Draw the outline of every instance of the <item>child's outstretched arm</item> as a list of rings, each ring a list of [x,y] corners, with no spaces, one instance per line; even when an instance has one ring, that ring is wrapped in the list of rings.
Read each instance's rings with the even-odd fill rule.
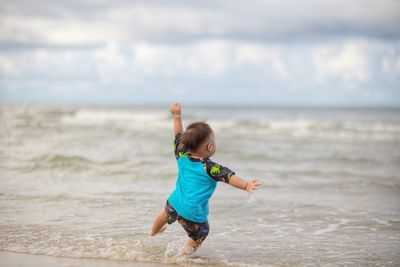
[[[249,193],[249,197],[254,190],[258,189],[261,185],[262,184],[258,182],[258,179],[255,179],[250,182],[247,182],[236,175],[232,175],[229,180],[229,184],[230,184],[235,187],[240,189],[245,190]]]
[[[174,128],[173,126],[174,133],[175,135],[183,133],[182,119],[181,116],[181,106],[179,103],[175,103],[171,105],[170,105],[169,109],[173,116],[174,122]]]

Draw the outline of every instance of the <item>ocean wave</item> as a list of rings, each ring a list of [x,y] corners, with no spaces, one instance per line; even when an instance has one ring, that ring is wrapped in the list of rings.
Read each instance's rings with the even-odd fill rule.
[[[351,113],[346,117],[346,110],[340,117],[333,111],[327,112],[324,117],[318,116],[317,111],[307,111],[302,117],[295,112],[289,110],[282,114],[277,111],[265,109],[253,114],[246,109],[235,112],[222,112],[222,114],[214,114],[217,110],[209,109],[194,112],[189,112],[183,116],[184,124],[205,118],[216,132],[226,132],[232,135],[253,135],[276,136],[294,138],[314,138],[348,140],[400,140],[400,119],[394,119],[392,113],[373,113],[375,117],[368,116],[361,112]],[[45,133],[57,128],[68,130],[82,127],[86,129],[91,127],[101,131],[107,131],[111,129],[119,129],[153,133],[156,130],[168,131],[172,126],[172,118],[166,109],[154,108],[133,108],[59,107],[16,107],[5,109],[0,119],[5,131],[13,131],[22,126],[24,131],[34,129]],[[251,117],[245,119],[247,115]]]
[[[97,125],[99,126],[104,125],[108,125],[119,124],[127,126],[127,127],[138,124],[143,125],[160,125],[160,122],[164,121],[168,121],[168,113],[164,112],[150,111],[138,111],[116,110],[96,110],[82,109],[77,111],[73,114],[64,115],[61,119],[61,124],[73,125],[90,126]]]
[[[137,175],[156,173],[160,170],[155,160],[143,159],[139,157],[126,158],[122,157],[112,157],[100,159],[88,157],[87,153],[82,152],[80,155],[60,154],[53,154],[29,156],[23,159],[21,158],[12,158],[6,157],[0,166],[2,170],[15,171],[22,173],[46,173],[50,174],[57,172],[64,175],[69,174],[94,174],[109,177],[129,177],[134,180]]]
[[[309,120],[301,119],[283,119],[279,120],[254,120],[250,121],[234,120],[221,121],[215,120],[212,121],[212,127],[219,131],[229,131],[238,134],[244,134],[248,133],[262,135],[278,135],[282,137],[301,137],[305,138],[310,137],[333,139],[358,139],[395,140],[400,141],[400,122],[366,122],[344,121]]]
[[[60,169],[65,170],[78,171],[87,170],[94,162],[91,160],[82,156],[73,156],[56,154],[54,155],[48,155],[40,156],[36,158],[32,161],[32,165],[30,166],[29,171],[35,171],[51,169]]]

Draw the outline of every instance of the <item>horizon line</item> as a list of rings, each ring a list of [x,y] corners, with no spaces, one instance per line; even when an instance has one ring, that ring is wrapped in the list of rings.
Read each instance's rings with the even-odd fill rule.
[[[373,104],[369,105],[363,104],[309,104],[290,104],[278,103],[274,104],[270,103],[246,103],[242,104],[238,103],[226,103],[222,104],[214,103],[196,103],[188,101],[186,102],[182,101],[160,102],[117,102],[102,102],[74,101],[62,101],[28,100],[4,100],[0,99],[0,105],[7,104],[14,105],[46,105],[50,106],[54,105],[75,106],[112,107],[157,107],[168,106],[173,103],[178,102],[183,104],[187,107],[200,108],[251,108],[255,109],[259,108],[282,109],[354,109],[361,110],[366,109],[395,110],[400,109],[400,105],[393,105]]]

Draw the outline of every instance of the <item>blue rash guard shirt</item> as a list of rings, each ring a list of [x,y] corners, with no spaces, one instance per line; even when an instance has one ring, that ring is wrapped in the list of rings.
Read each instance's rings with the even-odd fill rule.
[[[208,201],[215,190],[218,181],[229,183],[229,180],[235,173],[227,167],[224,167],[206,158],[201,161],[199,159],[191,158],[185,147],[181,143],[181,134],[177,134],[175,137],[174,146],[174,151],[178,167],[178,176],[175,189],[171,194],[168,201],[172,207],[176,210],[179,215],[188,220],[201,223],[208,221],[209,206]]]

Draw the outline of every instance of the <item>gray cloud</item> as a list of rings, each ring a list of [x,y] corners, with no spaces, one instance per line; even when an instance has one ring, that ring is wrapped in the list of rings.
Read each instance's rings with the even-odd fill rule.
[[[48,0],[34,1],[15,1],[2,1],[0,15],[1,32],[3,37],[0,37],[0,42],[25,43],[33,42],[40,44],[60,45],[56,40],[60,39],[61,45],[95,43],[114,41],[122,41],[135,42],[140,41],[182,43],[210,39],[250,40],[262,42],[301,42],[335,38],[358,37],[386,39],[400,39],[400,2],[391,0],[381,1],[366,0],[348,1],[313,1],[309,0],[297,1],[155,1],[52,1]],[[64,37],[57,31],[66,32]]]
[[[269,101],[278,95],[282,101],[293,101],[295,95],[306,104],[312,96],[325,101],[340,102],[347,95],[353,102],[398,103],[398,91],[400,80],[400,2],[388,0],[383,1],[361,0],[314,1],[310,0],[294,1],[285,0],[277,1],[264,0],[242,1],[143,1],[83,1],[23,0],[4,1],[0,2],[0,98],[10,99],[65,98],[91,101],[95,95],[107,100],[110,95],[121,102],[133,96],[138,101],[156,97],[161,101],[194,97],[202,102],[201,95],[214,95],[218,101],[229,94],[239,103],[245,96],[250,101]],[[375,100],[375,95],[381,95],[381,99]]]

